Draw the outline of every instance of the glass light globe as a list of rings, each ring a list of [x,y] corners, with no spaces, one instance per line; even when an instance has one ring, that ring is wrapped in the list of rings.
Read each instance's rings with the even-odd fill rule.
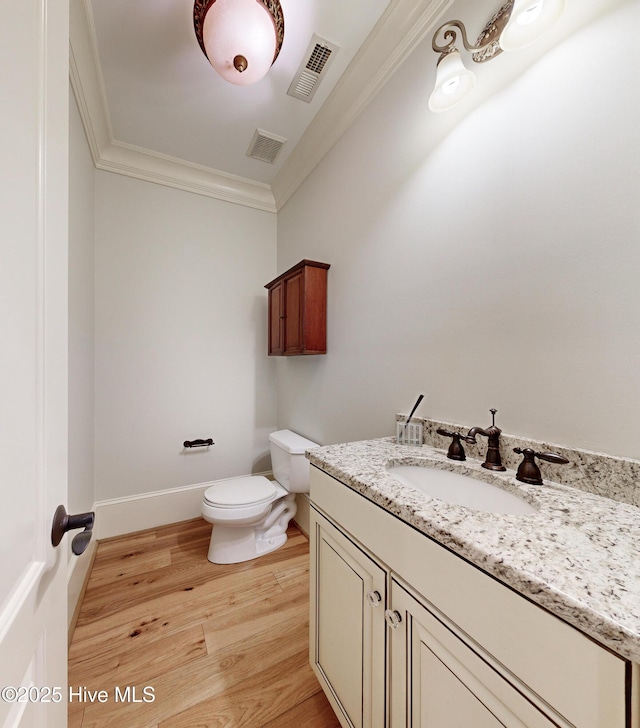
[[[475,74],[467,69],[464,65],[460,54],[457,50],[453,50],[438,61],[435,87],[429,99],[429,108],[436,113],[445,111],[459,103],[475,84]]]
[[[500,47],[505,51],[515,50],[526,46],[532,43],[545,33],[548,28],[559,18],[564,9],[565,0],[515,0],[509,21],[503,31],[500,38]]]
[[[209,8],[204,21],[202,35],[208,59],[215,70],[225,80],[236,85],[248,85],[256,83],[266,75],[274,60],[276,45],[276,29],[270,13],[262,3],[255,0],[216,0]]]

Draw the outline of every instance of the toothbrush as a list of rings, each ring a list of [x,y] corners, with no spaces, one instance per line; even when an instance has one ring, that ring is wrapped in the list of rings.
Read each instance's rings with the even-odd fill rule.
[[[406,421],[405,420],[403,431],[403,435],[405,434],[407,425],[408,425],[412,418],[417,408],[421,402],[424,396],[423,394],[420,394],[409,415]]]

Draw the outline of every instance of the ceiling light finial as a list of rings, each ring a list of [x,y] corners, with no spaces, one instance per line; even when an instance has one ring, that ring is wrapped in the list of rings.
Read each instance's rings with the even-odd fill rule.
[[[194,29],[201,49],[219,75],[234,85],[249,85],[257,82],[264,77],[279,54],[284,37],[284,18],[279,0],[194,0]]]
[[[242,55],[236,55],[233,60],[233,64],[237,71],[240,73],[244,72],[247,69],[248,65],[247,59]]]

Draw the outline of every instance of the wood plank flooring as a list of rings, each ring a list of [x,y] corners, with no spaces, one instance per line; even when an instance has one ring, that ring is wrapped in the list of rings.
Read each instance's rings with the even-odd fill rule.
[[[69,650],[69,684],[76,691],[83,688],[82,699],[75,698],[69,707],[69,728],[309,728],[339,728],[339,724],[308,663],[308,540],[293,526],[289,527],[287,544],[273,553],[243,564],[213,565],[206,559],[212,525],[199,519],[100,542]],[[105,691],[106,702],[99,702],[96,691]]]

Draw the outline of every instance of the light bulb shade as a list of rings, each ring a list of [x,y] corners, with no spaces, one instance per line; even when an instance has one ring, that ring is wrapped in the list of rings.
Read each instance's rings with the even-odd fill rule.
[[[440,58],[438,62],[435,87],[429,99],[429,108],[434,112],[446,111],[459,103],[475,84],[475,75],[464,66],[460,54],[457,50],[453,50]]]
[[[548,28],[559,18],[564,9],[565,0],[514,0],[510,18],[500,37],[500,47],[505,51],[517,50],[532,43],[545,33]]]
[[[227,81],[236,85],[248,85],[256,83],[264,77],[277,57],[281,47],[284,34],[284,21],[279,0],[196,0],[194,7],[194,25],[201,48],[218,74]]]

